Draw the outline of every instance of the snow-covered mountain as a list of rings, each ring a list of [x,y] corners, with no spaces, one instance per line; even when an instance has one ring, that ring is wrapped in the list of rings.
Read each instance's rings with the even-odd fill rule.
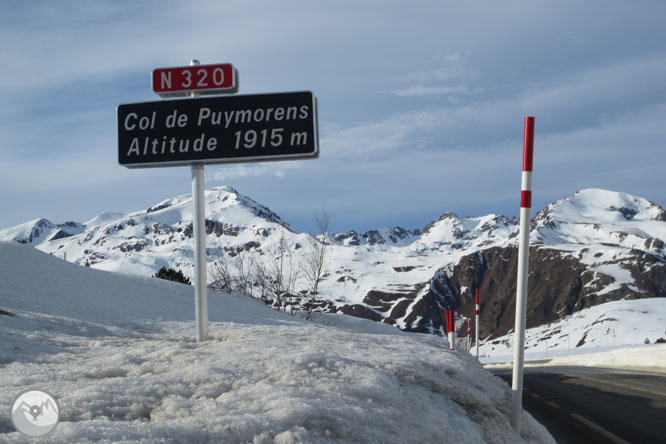
[[[320,237],[328,244],[326,276],[319,286],[318,310],[340,312],[387,323],[408,331],[439,333],[442,329],[442,308],[455,308],[463,317],[473,315],[473,289],[481,288],[483,316],[481,330],[484,337],[504,334],[512,327],[518,221],[499,215],[461,218],[449,212],[421,229],[385,228],[361,234],[354,231]],[[588,306],[619,299],[666,296],[666,214],[661,207],[644,199],[627,194],[597,189],[587,189],[552,204],[536,214],[531,230],[530,288],[528,327],[554,321]],[[147,209],[128,214],[107,213],[87,222],[56,225],[44,220],[34,221],[0,231],[0,239],[27,243],[41,250],[82,265],[89,263],[93,268],[150,276],[163,266],[181,269],[187,276],[192,274],[192,231],[191,196],[187,195],[168,199]],[[224,256],[232,268],[238,255],[249,257],[255,265],[271,259],[281,242],[286,242],[293,254],[293,268],[309,254],[313,239],[309,234],[296,232],[268,208],[228,187],[219,187],[205,192],[206,208],[207,252],[210,266]],[[293,290],[296,300],[303,296],[307,286],[301,275]]]
[[[11,240],[32,245],[43,251],[82,265],[87,263],[95,268],[132,274],[150,276],[163,266],[181,268],[187,273],[192,273],[192,211],[191,196],[187,195],[167,199],[144,210],[127,214],[105,213],[85,223],[68,222],[64,224],[56,225],[44,219],[29,222],[0,231],[0,240]],[[264,239],[276,231],[291,231],[288,225],[269,209],[236,192],[229,188],[224,187],[206,192],[206,229],[208,233],[207,245],[212,251],[219,247],[231,251],[235,249],[252,249],[257,239]]]
[[[534,220],[532,242],[544,244],[609,244],[662,254],[664,253],[664,245],[663,241],[666,237],[666,213],[663,208],[644,199],[627,194],[598,189],[587,189],[576,193],[572,196],[549,205],[538,213]]]

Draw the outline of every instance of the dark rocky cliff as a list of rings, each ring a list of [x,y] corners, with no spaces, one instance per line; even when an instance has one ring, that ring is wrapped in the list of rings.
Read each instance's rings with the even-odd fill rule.
[[[394,293],[371,291],[364,300],[365,305],[344,305],[335,311],[396,325],[406,331],[429,333],[437,333],[445,327],[442,310],[452,308],[465,317],[474,318],[475,304],[475,289],[480,288],[481,321],[480,334],[482,338],[501,336],[513,330],[515,319],[515,306],[517,254],[517,247],[496,248],[484,250],[465,256],[451,269],[441,269],[430,282],[416,288]],[[617,264],[630,273],[634,281],[629,284],[620,282],[614,290],[601,291],[615,281],[613,277],[594,270],[594,266],[584,264],[581,259],[568,252],[545,246],[535,246],[530,249],[527,315],[527,328],[534,327],[557,320],[582,309],[610,301],[654,297],[666,297],[666,264],[663,258],[634,249],[620,258],[607,262]],[[407,311],[407,315],[401,322],[397,322]]]

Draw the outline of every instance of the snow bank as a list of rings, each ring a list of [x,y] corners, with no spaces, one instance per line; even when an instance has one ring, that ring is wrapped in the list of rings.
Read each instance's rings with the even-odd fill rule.
[[[661,373],[666,373],[666,344],[654,344],[639,346],[618,348],[618,349],[588,353],[574,353],[566,354],[558,353],[549,359],[543,360],[525,361],[525,367],[583,366],[588,367],[600,367],[618,369],[643,371]],[[492,362],[483,366],[487,369],[505,369],[512,368],[512,362]]]
[[[58,353],[35,355],[31,361],[10,363],[2,371],[2,383],[10,397],[2,397],[0,411],[8,411],[10,399],[24,387],[38,386],[47,389],[60,402],[62,417],[51,442],[99,441],[104,442],[202,442],[309,443],[346,442],[382,443],[433,442],[525,442],[508,426],[509,391],[506,385],[486,372],[469,356],[442,351],[441,344],[417,341],[410,337],[360,334],[312,325],[297,328],[285,326],[243,326],[220,323],[211,324],[212,339],[202,344],[193,343],[188,323],[164,323],[162,332],[83,336],[57,335]],[[529,442],[551,442],[546,432],[526,416],[523,439]],[[7,416],[0,428],[8,439],[16,439]],[[30,314],[19,313],[12,319],[19,322]],[[53,336],[53,332],[33,332],[38,336]]]
[[[632,348],[622,348],[608,351],[555,357],[546,364],[536,364],[538,365],[561,366],[561,365],[601,367],[642,370],[655,372],[666,373],[666,344],[656,344],[652,345],[637,346]]]
[[[415,335],[358,333],[367,327],[363,322],[346,323],[339,317],[324,319],[327,323],[336,322],[347,330],[309,323],[270,310],[253,299],[219,294],[211,306],[210,341],[194,343],[192,288],[149,279],[134,279],[70,265],[25,246],[0,243],[0,307],[14,316],[0,315],[0,385],[0,441],[29,442],[14,430],[8,415],[13,398],[26,389],[43,389],[54,395],[60,404],[61,422],[48,442],[195,443],[405,443],[514,442],[553,443],[552,436],[526,413],[520,437],[509,425],[510,391],[504,382],[488,373],[469,354],[447,352],[439,339]]]

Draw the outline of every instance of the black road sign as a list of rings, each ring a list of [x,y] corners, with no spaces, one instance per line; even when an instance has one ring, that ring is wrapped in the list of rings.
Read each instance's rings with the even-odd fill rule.
[[[188,165],[198,163],[209,164],[315,158],[319,155],[318,142],[317,102],[312,91],[279,93],[170,100],[119,105],[117,109],[118,141],[118,160],[121,165],[130,168]]]

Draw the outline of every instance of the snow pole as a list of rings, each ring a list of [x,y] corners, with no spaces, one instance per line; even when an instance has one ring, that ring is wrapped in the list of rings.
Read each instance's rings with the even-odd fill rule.
[[[468,319],[467,322],[468,326],[467,333],[467,350],[468,352],[471,348],[472,339],[471,334],[471,319]]]
[[[479,289],[476,289],[476,298],[475,321],[475,340],[476,356],[477,362],[479,359],[479,314],[480,310],[479,301]]]
[[[523,373],[527,299],[530,219],[531,205],[534,133],[534,117],[525,117],[524,124],[523,166],[522,171],[520,223],[517,280],[515,317],[514,356],[512,384],[511,415],[511,424],[516,431],[520,433],[520,421],[522,410]]]
[[[454,334],[455,330],[455,318],[453,310],[446,310],[445,315],[446,313],[446,318],[447,330],[449,345],[451,351],[455,350]]]

